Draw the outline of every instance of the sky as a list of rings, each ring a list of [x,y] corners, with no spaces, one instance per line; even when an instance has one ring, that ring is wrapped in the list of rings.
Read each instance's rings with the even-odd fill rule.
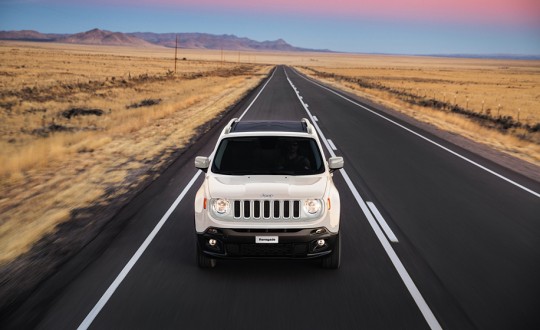
[[[271,0],[32,0],[0,0],[0,30],[36,30],[43,33],[77,33],[96,28],[117,32],[196,32],[216,34],[231,34],[259,41],[283,39],[296,47],[362,53],[424,54],[493,54],[540,55],[540,0]]]

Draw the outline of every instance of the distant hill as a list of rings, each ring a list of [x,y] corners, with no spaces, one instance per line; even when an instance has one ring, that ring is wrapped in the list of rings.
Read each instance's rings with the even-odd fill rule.
[[[216,35],[201,33],[162,33],[139,32],[135,33],[129,33],[128,35],[137,37],[151,43],[161,45],[167,47],[175,47],[176,36],[178,36],[178,48],[201,49],[247,50],[285,51],[290,51],[294,52],[301,51],[310,51],[329,52],[329,50],[318,50],[301,48],[290,45],[282,39],[271,41],[265,41],[261,42],[252,40],[247,38],[241,38],[234,35]]]
[[[31,30],[23,30],[19,31],[0,31],[0,40],[8,40],[31,41],[53,41],[61,37],[66,36],[61,34],[43,34],[39,32]]]
[[[154,45],[144,40],[123,33],[107,31],[98,29],[93,29],[89,31],[75,34],[43,34],[39,32],[30,30],[16,31],[0,31],[0,40],[34,41],[47,42],[69,43],[74,44],[99,45],[130,46],[141,47]]]
[[[97,29],[93,29],[89,31],[75,34],[43,34],[39,32],[27,30],[23,31],[0,31],[0,40],[36,41],[94,45],[108,45],[141,47],[145,47],[154,45],[168,47],[175,47],[176,37],[178,35],[178,47],[192,49],[216,49],[246,51],[277,51],[300,52],[312,51],[323,52],[331,52],[328,50],[318,50],[301,48],[290,45],[282,39],[261,42],[252,40],[247,38],[241,38],[234,35],[216,35],[201,33],[154,33],[148,32],[126,33],[114,32]]]
[[[98,45],[132,46],[139,46],[143,47],[152,46],[152,44],[142,39],[122,33],[106,31],[97,29],[94,29],[89,31],[65,36],[54,40],[55,42],[79,44]]]

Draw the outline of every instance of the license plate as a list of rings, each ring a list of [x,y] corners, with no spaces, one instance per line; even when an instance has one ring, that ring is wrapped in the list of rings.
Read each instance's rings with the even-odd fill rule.
[[[256,243],[259,244],[272,244],[279,243],[279,237],[277,236],[256,236]]]

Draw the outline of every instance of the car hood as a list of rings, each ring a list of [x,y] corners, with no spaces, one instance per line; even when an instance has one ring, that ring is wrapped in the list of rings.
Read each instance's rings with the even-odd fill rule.
[[[323,175],[313,176],[281,176],[273,175],[269,176],[257,175],[252,176],[210,176],[207,181],[209,196],[213,198],[244,199],[292,199],[323,198],[328,182],[327,177]]]

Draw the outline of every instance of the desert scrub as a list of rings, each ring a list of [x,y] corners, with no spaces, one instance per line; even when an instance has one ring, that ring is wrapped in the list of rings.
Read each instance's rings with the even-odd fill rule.
[[[534,61],[452,59],[412,57],[366,57],[359,56],[356,62],[320,63],[307,67],[302,65],[299,70],[317,79],[321,79],[338,87],[385,104],[418,119],[435,125],[440,128],[454,132],[535,164],[540,164],[540,66]]]
[[[1,43],[0,48],[0,59],[4,73],[0,77],[0,265],[8,262],[26,251],[43,236],[54,231],[57,225],[70,219],[75,211],[129,194],[144,179],[154,175],[169,159],[174,152],[180,149],[197,133],[196,128],[213,119],[255,87],[270,72],[271,66],[193,60],[178,62],[177,74],[170,72],[171,60],[158,56],[150,56],[145,49],[142,54],[123,53],[115,48],[118,54],[98,53],[99,47],[93,47],[91,53],[83,46],[59,50],[48,46],[18,44],[14,47]],[[111,49],[103,46],[103,52]],[[129,48],[126,52],[137,52]]]

